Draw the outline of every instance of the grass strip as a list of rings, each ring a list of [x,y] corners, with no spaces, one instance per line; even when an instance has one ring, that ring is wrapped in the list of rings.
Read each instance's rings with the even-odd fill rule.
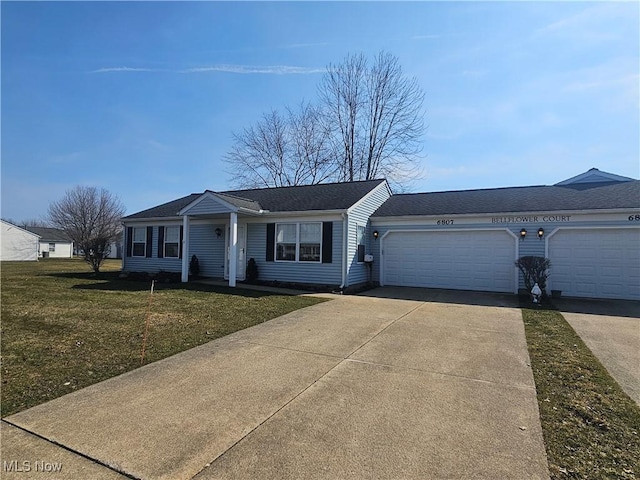
[[[606,479],[631,479],[640,478],[640,408],[620,387],[560,313],[554,310],[523,308],[523,319],[536,387],[541,420],[551,479],[581,478]]]
[[[150,282],[138,282],[118,278],[120,261],[107,261],[100,274],[93,274],[84,262],[77,260],[50,259],[37,262],[1,262],[1,380],[1,413],[3,417],[139,367],[142,341],[149,302]],[[150,363],[234,332],[325,300],[317,298],[283,295],[249,290],[224,288],[198,284],[173,284],[157,283],[152,304],[145,363]]]

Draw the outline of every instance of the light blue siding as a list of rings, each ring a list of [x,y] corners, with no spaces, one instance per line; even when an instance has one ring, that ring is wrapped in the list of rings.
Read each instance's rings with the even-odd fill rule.
[[[259,280],[330,285],[340,285],[342,281],[341,261],[342,257],[342,240],[343,230],[341,221],[333,221],[332,250],[332,263],[294,262],[280,262],[276,261],[266,262],[266,223],[252,223],[247,225],[247,259],[254,258],[258,266]]]
[[[545,257],[545,237],[558,227],[563,227],[567,228],[576,227],[629,226],[629,222],[622,220],[600,221],[596,222],[590,221],[522,223],[475,225],[439,226],[435,225],[436,219],[425,220],[422,224],[418,219],[415,224],[407,225],[396,225],[386,224],[381,220],[374,220],[374,226],[370,228],[378,231],[381,239],[388,230],[400,230],[451,231],[467,229],[503,229],[507,228],[517,236],[516,256],[519,257],[528,255]],[[380,282],[380,240],[372,240],[371,249],[374,256],[374,282]],[[545,233],[542,239],[538,239],[537,232],[539,227],[544,228]],[[520,231],[523,227],[528,231],[524,240],[520,240]],[[524,283],[520,274],[518,288],[524,288]],[[471,235],[472,230],[465,233]],[[514,273],[516,268],[514,259]]]
[[[367,254],[371,253],[373,239],[369,219],[370,215],[378,209],[390,196],[386,183],[385,182],[369,193],[359,205],[351,210],[348,217],[348,244],[347,286],[352,286],[372,280],[372,274],[371,267],[364,263],[358,263],[357,252],[357,226],[365,226],[365,251]]]
[[[211,198],[205,198],[186,212],[188,215],[207,214],[213,214],[226,213],[230,212],[229,208],[221,203]]]
[[[182,259],[176,258],[158,258],[157,254],[158,244],[158,238],[159,226],[153,226],[152,247],[152,258],[142,257],[128,257],[126,251],[123,261],[123,271],[146,272],[157,272],[161,271],[172,272],[181,272]],[[169,222],[163,226],[177,226],[182,223]],[[136,227],[142,227],[146,228],[148,226],[141,224],[135,224]]]
[[[226,229],[224,224],[208,224],[192,224],[190,227],[190,235],[189,256],[196,255],[199,263],[201,276],[217,278],[224,278],[225,246],[225,237],[224,233]],[[215,232],[218,227],[223,233],[218,237]]]

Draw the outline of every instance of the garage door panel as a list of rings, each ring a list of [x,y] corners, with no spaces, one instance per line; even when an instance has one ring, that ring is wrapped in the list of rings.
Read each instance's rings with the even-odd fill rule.
[[[549,239],[549,254],[551,262],[550,283],[553,289],[562,290],[564,296],[631,299],[640,300],[640,228],[612,228],[610,229],[573,229],[560,230]]]
[[[384,249],[383,282],[388,285],[410,286],[511,292],[515,291],[515,238],[504,231],[484,231],[472,232],[392,232],[385,238]]]

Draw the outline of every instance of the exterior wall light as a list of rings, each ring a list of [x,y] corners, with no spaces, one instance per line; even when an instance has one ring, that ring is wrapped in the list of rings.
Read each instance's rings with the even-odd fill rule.
[[[527,234],[527,230],[524,228],[523,227],[520,231],[520,236],[521,240],[524,240]]]
[[[379,232],[376,230],[374,230],[372,234],[373,234],[374,239],[376,239],[377,240],[379,236]]]
[[[215,231],[216,236],[219,238],[220,238],[222,234],[222,230],[220,228],[216,228]]]
[[[544,235],[544,229],[541,227],[540,227],[537,232],[538,237],[541,241]]]

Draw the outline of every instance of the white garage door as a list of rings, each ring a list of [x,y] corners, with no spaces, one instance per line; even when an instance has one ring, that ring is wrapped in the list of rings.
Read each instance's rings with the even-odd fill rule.
[[[563,296],[622,299],[640,299],[640,228],[627,229],[577,230],[561,230],[549,238],[549,257],[551,261],[550,278],[550,286],[555,290],[561,290]]]
[[[385,237],[383,245],[384,254],[382,284],[387,285],[506,292],[515,293],[515,238],[505,231],[467,231],[453,232],[392,232]]]

